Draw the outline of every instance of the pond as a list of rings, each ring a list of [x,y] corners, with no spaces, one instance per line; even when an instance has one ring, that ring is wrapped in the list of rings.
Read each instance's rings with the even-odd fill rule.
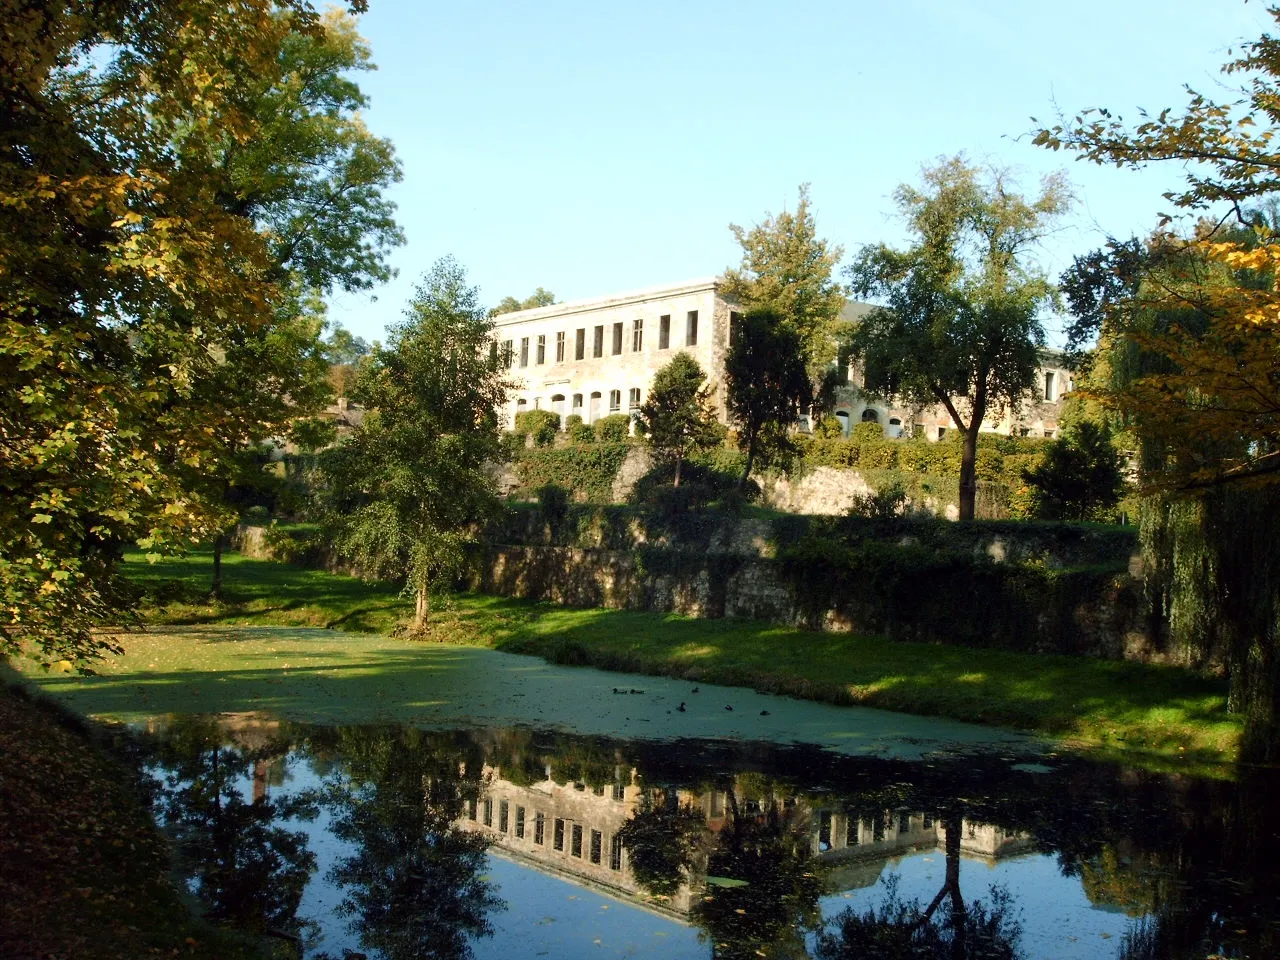
[[[174,843],[184,881],[212,917],[260,931],[297,956],[310,958],[731,957],[1145,958],[1268,957],[1280,955],[1280,831],[1271,801],[1280,782],[1261,774],[1237,783],[1136,771],[1008,745],[885,756],[742,740],[632,739],[512,726],[450,730],[398,724],[312,725],[258,713],[169,716],[135,724],[131,744],[151,786],[157,819]]]

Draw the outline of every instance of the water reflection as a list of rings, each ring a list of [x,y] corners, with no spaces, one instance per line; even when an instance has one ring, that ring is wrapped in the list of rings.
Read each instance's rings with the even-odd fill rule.
[[[434,733],[399,727],[314,728],[243,718],[187,718],[156,726],[146,748],[157,779],[157,813],[176,841],[191,886],[209,905],[210,916],[267,934],[293,938],[312,958],[345,948],[389,959],[483,956],[489,934],[531,920],[521,912],[522,890],[509,879],[499,892],[490,876],[490,855],[599,892],[658,921],[693,925],[702,938],[701,957],[803,957],[1004,958],[1073,955],[1139,958],[1265,957],[1280,953],[1277,825],[1267,806],[1276,778],[1260,776],[1241,785],[1145,774],[1059,758],[1049,772],[997,756],[942,758],[923,763],[844,757],[810,749],[692,742],[669,744],[591,739],[517,731]],[[1045,870],[1103,913],[1113,931],[1081,945],[1046,918]],[[302,917],[303,890],[329,889],[337,922],[322,911]],[[336,842],[338,849],[318,870],[315,848]]]

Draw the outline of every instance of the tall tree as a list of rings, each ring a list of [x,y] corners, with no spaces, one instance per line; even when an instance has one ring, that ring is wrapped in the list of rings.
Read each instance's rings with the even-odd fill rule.
[[[1105,425],[1085,420],[1069,428],[1048,444],[1042,461],[1022,474],[1024,481],[1033,487],[1033,514],[1043,520],[1099,521],[1107,519],[1119,502],[1125,486],[1123,458],[1113,444],[1111,434]]]
[[[1140,479],[1152,496],[1142,504],[1144,547],[1157,589],[1153,594],[1172,634],[1198,647],[1226,646],[1231,680],[1230,709],[1245,715],[1242,759],[1273,762],[1280,756],[1280,568],[1273,560],[1280,485],[1280,381],[1274,376],[1280,354],[1280,238],[1273,217],[1252,215],[1248,207],[1272,197],[1280,183],[1280,154],[1273,145],[1280,128],[1280,39],[1266,33],[1224,66],[1224,74],[1243,78],[1238,99],[1221,103],[1189,89],[1186,108],[1142,116],[1135,127],[1105,109],[1092,109],[1037,133],[1035,142],[1052,149],[1069,149],[1094,162],[1133,168],[1173,161],[1186,172],[1186,186],[1165,195],[1181,210],[1212,215],[1184,239],[1165,233],[1149,244],[1123,243],[1075,265],[1083,296],[1073,302],[1083,333],[1100,332],[1102,347],[1129,361],[1104,396],[1133,422],[1141,444]],[[1229,220],[1242,229],[1224,230]]]
[[[680,485],[682,463],[692,453],[707,449],[719,441],[723,433],[711,402],[711,392],[701,367],[691,355],[681,352],[655,374],[648,396],[636,415],[637,428],[645,437],[648,444],[660,457],[674,461],[674,487]]]
[[[227,450],[223,429],[255,418],[250,399],[209,389],[235,344],[268,335],[282,318],[291,323],[292,274],[310,258],[277,247],[279,218],[237,206],[246,188],[229,156],[261,134],[264,120],[251,93],[267,78],[279,78],[284,48],[325,31],[320,19],[305,1],[246,0],[232,7],[214,0],[27,3],[5,0],[0,7],[6,29],[0,40],[0,272],[0,493],[0,648],[46,661],[64,658],[84,664],[116,645],[92,627],[130,604],[118,580],[119,545],[133,540],[156,553],[220,530],[226,508],[191,479],[216,467]]]
[[[494,486],[485,464],[500,457],[498,410],[507,395],[499,358],[491,356],[491,322],[475,287],[467,286],[465,270],[450,258],[444,258],[424,277],[399,324],[392,328],[387,347],[375,349],[361,370],[353,396],[367,411],[363,422],[343,444],[325,453],[329,515],[340,547],[370,576],[406,579],[406,592],[415,598],[414,630],[426,628],[431,593],[459,573],[479,525],[498,507]]]
[[[833,275],[845,251],[817,235],[816,223],[810,205],[808,184],[801,184],[796,211],[770,215],[749,230],[732,223],[729,228],[744,252],[738,269],[725,269],[723,295],[747,309],[768,308],[780,321],[799,333],[815,384],[835,354],[836,337],[841,327],[840,315],[845,303],[844,291]]]
[[[1013,191],[1004,170],[985,173],[956,156],[924,171],[922,188],[902,185],[894,196],[915,242],[902,251],[883,244],[865,247],[846,272],[856,293],[882,300],[882,305],[862,318],[851,336],[852,354],[863,363],[867,389],[917,404],[942,404],[964,437],[958,493],[960,520],[973,520],[976,496],[977,437],[984,419],[1018,403],[1033,385],[1044,336],[1039,313],[1054,302],[1054,285],[1030,260],[1030,249],[1069,204],[1069,193],[1061,175],[1045,177],[1039,197],[1029,201]]]
[[[804,350],[799,331],[786,324],[774,309],[756,308],[743,315],[732,331],[730,346],[725,358],[727,408],[737,426],[739,447],[747,454],[741,484],[746,485],[755,466],[774,462],[785,457],[790,449],[788,431],[812,397],[809,377],[805,367]]]

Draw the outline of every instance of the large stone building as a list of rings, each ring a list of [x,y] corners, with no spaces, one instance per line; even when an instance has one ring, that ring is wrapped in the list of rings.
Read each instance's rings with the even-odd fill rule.
[[[589,424],[608,414],[634,413],[646,398],[656,372],[682,350],[693,356],[707,373],[722,420],[727,420],[722,380],[724,359],[737,306],[721,295],[722,279],[712,277],[509,313],[496,317],[494,335],[500,351],[507,357],[514,386],[507,399],[506,420],[509,425],[517,413],[535,409],[548,409],[564,418],[576,414]],[[889,436],[920,435],[936,441],[956,426],[941,405],[920,409],[907,408],[869,396],[861,389],[857,368],[847,370],[847,384],[839,390],[833,412],[846,434],[859,422],[878,422]],[[1062,400],[1072,388],[1071,374],[1057,355],[1046,351],[1035,391],[1016,412],[1006,412],[1001,420],[984,423],[984,431],[1053,437]],[[854,320],[869,307],[853,302],[846,307],[846,318]]]

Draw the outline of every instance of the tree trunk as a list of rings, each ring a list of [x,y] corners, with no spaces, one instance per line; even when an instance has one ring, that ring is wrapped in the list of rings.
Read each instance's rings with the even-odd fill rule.
[[[215,538],[213,546],[213,568],[211,592],[211,596],[219,600],[222,596],[222,558],[226,537],[220,531]]]
[[[966,933],[967,910],[961,893],[960,882],[960,853],[963,824],[960,814],[952,814],[945,818],[946,837],[945,846],[946,863],[945,874],[945,884],[950,894],[953,936],[952,945],[952,957],[956,960],[963,960],[966,956]]]
[[[1246,642],[1233,644],[1233,657],[1229,666],[1230,684],[1229,704],[1233,712],[1243,713],[1244,727],[1240,743],[1239,760],[1244,763],[1259,764],[1274,764],[1280,762],[1280,658],[1277,654],[1274,636],[1251,636]]]
[[[682,458],[681,456],[677,456],[675,463],[675,472],[673,486],[675,487],[679,487],[681,478]]]
[[[424,630],[428,624],[429,602],[429,587],[425,584],[418,587],[416,594],[413,628],[415,632]]]
[[[749,437],[746,462],[740,484],[741,489],[746,490],[754,463],[756,452],[756,437],[754,433]]]
[[[964,433],[959,482],[959,521],[969,521],[975,519],[976,497],[976,458],[978,434],[981,422],[975,412],[969,428]]]

